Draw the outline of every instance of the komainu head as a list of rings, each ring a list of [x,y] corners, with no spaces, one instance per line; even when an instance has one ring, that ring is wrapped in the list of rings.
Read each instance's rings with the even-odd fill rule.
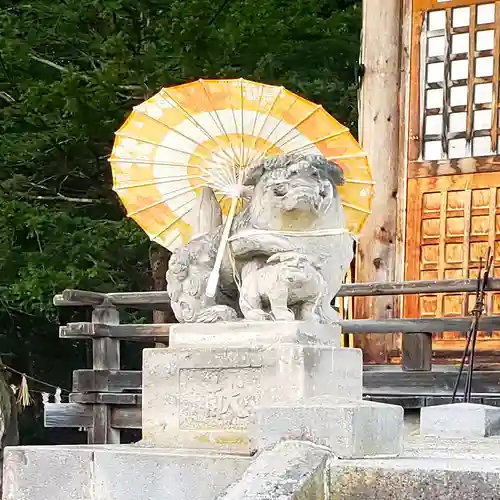
[[[287,213],[292,212],[306,212],[310,214],[317,214],[324,213],[338,196],[336,186],[344,184],[344,177],[341,168],[335,163],[319,155],[284,155],[266,159],[247,171],[244,183],[248,186],[255,186],[252,199],[259,199],[261,206]]]

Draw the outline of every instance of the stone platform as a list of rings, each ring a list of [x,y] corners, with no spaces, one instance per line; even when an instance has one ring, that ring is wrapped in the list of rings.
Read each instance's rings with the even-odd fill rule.
[[[144,350],[143,377],[143,441],[137,445],[69,446],[26,446],[5,449],[3,500],[297,500],[498,500],[500,496],[500,438],[491,435],[498,432],[498,413],[488,407],[473,405],[453,405],[424,412],[420,424],[421,436],[404,437],[403,408],[361,400],[362,366],[360,349],[339,348],[339,327],[299,323],[243,323],[221,325],[179,325],[173,328],[170,348]],[[474,423],[473,440],[465,423]]]
[[[207,451],[196,451],[140,447],[133,445],[83,445],[79,446],[24,446],[5,448],[3,500],[164,500],[168,499],[183,500],[213,500],[242,475],[251,462],[251,458],[235,455],[224,455]]]
[[[306,442],[286,441],[253,457],[222,454],[210,451],[145,448],[133,445],[87,446],[25,446],[6,449],[5,486],[3,500],[216,500],[297,500],[395,500],[498,500],[500,496],[500,438],[485,438],[467,441],[416,438],[407,442],[400,458],[341,460],[335,457],[328,448]]]

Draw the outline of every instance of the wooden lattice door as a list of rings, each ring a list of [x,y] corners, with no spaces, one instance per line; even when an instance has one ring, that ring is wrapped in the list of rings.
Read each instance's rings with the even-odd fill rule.
[[[476,276],[480,257],[485,257],[488,245],[495,251],[495,275],[500,276],[500,176],[499,111],[500,39],[500,1],[468,0],[414,0],[413,5],[413,27],[412,38],[406,241],[405,279],[424,279],[471,278]],[[405,298],[404,314],[410,317],[460,316],[468,314],[473,298],[463,294],[426,295]],[[463,346],[463,336],[450,332],[434,337],[433,346],[437,360],[454,360]],[[479,349],[490,352],[500,346],[500,336],[481,334]],[[488,297],[487,308],[489,314],[500,314],[500,295],[492,294]]]

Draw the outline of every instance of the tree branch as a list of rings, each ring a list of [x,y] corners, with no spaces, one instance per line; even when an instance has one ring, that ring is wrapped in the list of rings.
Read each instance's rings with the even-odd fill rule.
[[[35,200],[48,201],[64,201],[72,203],[93,204],[99,203],[97,204],[109,203],[109,200],[99,199],[85,198],[69,197],[64,195],[60,193],[55,194],[57,195],[51,196],[27,195],[23,195],[27,198]]]

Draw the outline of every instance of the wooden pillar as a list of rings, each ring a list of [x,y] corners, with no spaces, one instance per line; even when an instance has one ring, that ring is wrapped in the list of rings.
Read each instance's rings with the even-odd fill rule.
[[[396,276],[397,222],[400,172],[403,171],[400,150],[400,99],[402,20],[403,0],[364,0],[363,5],[362,61],[364,72],[360,92],[359,136],[362,146],[368,155],[375,183],[375,193],[372,205],[372,213],[359,239],[356,260],[356,282],[376,282],[394,281]],[[398,298],[387,296],[355,299],[355,317],[378,319],[395,317],[398,313]],[[366,335],[356,340],[356,344],[363,349],[366,362],[379,364],[387,361],[388,351],[393,348],[394,335]]]
[[[93,425],[88,431],[88,444],[120,444],[120,430],[112,427],[111,422],[111,406],[104,404],[93,404]],[[93,338],[93,370],[120,370],[120,340],[109,338]],[[113,305],[106,300],[101,306],[95,308],[92,314],[92,323],[111,325],[119,325],[119,312]]]
[[[165,291],[167,287],[166,277],[166,273],[168,269],[168,263],[171,253],[166,249],[158,245],[154,244],[150,252],[150,263],[152,274],[152,289],[155,291]],[[153,323],[157,324],[172,323],[177,322],[171,308],[161,310],[153,310]],[[155,343],[155,347],[166,347],[166,343]]]

